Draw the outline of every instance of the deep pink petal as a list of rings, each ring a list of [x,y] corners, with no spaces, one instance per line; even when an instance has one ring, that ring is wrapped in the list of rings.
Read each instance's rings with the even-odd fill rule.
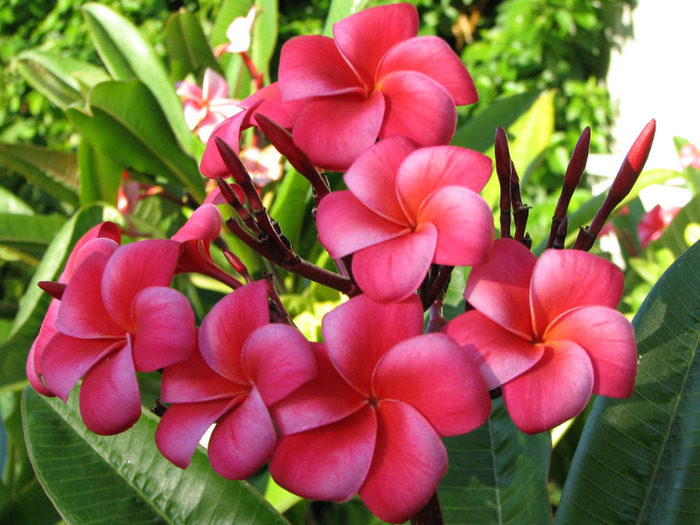
[[[309,99],[304,99],[284,101],[282,99],[279,87],[279,82],[274,82],[257,91],[242,101],[239,106],[245,108],[251,107],[255,108],[252,114],[249,123],[244,123],[244,128],[253,125],[258,125],[253,115],[259,113],[263,114],[283,128],[291,129],[296,121],[299,113],[309,101]],[[261,105],[258,101],[262,101]]]
[[[253,331],[269,322],[269,313],[265,281],[257,281],[242,287],[224,297],[211,309],[202,322],[199,333],[199,345],[203,358],[212,369],[224,377],[239,384],[248,384],[248,380],[243,371],[240,357],[244,342]]]
[[[171,239],[182,243],[188,240],[203,240],[212,242],[218,237],[221,230],[221,213],[215,205],[211,204],[205,204],[200,206],[195,210],[187,221]]]
[[[230,399],[196,403],[175,404],[170,406],[161,419],[155,433],[155,442],[161,453],[170,461],[177,466],[183,469],[187,468],[200,440],[210,426],[214,423],[226,412],[231,408],[232,403]]]
[[[55,324],[60,303],[57,299],[53,299],[48,308],[37,337],[30,348],[26,364],[26,372],[28,380],[34,389],[41,394],[47,396],[54,396],[51,392],[44,384],[40,376],[42,372],[41,363],[42,355],[45,347],[57,332]]]
[[[67,261],[64,271],[60,280],[61,282],[68,283],[79,263],[76,259],[83,246],[90,241],[96,238],[104,238],[112,240],[118,246],[121,242],[121,233],[118,226],[111,222],[104,222],[95,226],[85,233],[76,244]]]
[[[407,233],[408,224],[398,225],[378,215],[364,205],[348,191],[337,191],[329,194],[322,199],[318,208],[316,221],[320,241],[333,257],[342,257],[363,248],[401,236]]]
[[[493,215],[489,206],[481,196],[469,189],[456,186],[447,186],[436,191],[428,197],[421,207],[418,216],[418,223],[429,223],[437,228],[437,242],[434,260],[436,264],[455,266],[470,266],[484,263],[488,260],[492,247],[494,234]]]
[[[218,176],[226,178],[231,176],[222,159],[215,141],[216,136],[228,144],[237,154],[239,151],[239,144],[241,136],[241,130],[245,128],[244,124],[249,121],[250,117],[255,110],[255,106],[253,106],[223,121],[214,129],[210,135],[199,167],[200,171],[204,176],[214,179]]]
[[[465,299],[489,319],[528,340],[533,337],[533,329],[530,311],[529,292],[530,280],[537,258],[520,243],[511,239],[497,239],[494,243],[490,259],[487,263],[474,267],[471,272],[465,290]]]
[[[470,357],[477,363],[489,389],[493,389],[509,381],[534,366],[542,357],[544,350],[543,345],[533,345],[527,340],[495,323],[476,310],[471,310],[456,317],[447,324],[445,331],[459,343]]]
[[[594,374],[590,359],[585,351],[574,343],[566,341],[556,341],[547,344],[542,359],[534,366],[524,373],[502,386],[505,404],[513,421],[519,429],[526,433],[532,434],[551,429],[577,415],[584,409],[590,398],[594,381]]]
[[[595,255],[578,250],[555,250],[551,249],[544,252],[539,258],[532,275],[530,299],[538,333],[542,335],[547,327],[556,317],[573,308],[581,306],[605,306],[615,309],[623,294],[623,275],[621,270],[612,263]]]
[[[610,308],[597,306],[590,306],[572,310],[561,316],[548,327],[544,337],[546,341],[563,339],[574,342],[587,352],[593,366],[594,374],[593,393],[614,397],[629,397],[633,392],[637,368],[637,349],[633,327],[622,314]]]
[[[384,401],[379,404],[377,439],[373,461],[365,482],[359,490],[359,495],[370,511],[382,520],[394,523],[402,523],[416,514],[428,501],[436,490],[440,480],[447,470],[448,462],[447,454],[439,436],[428,422],[415,409],[404,403],[392,401]]]
[[[417,297],[413,296],[399,303],[389,304],[378,303],[365,295],[359,295],[340,305],[324,316],[322,330],[329,358],[343,377],[359,391],[367,394],[371,393],[371,378],[377,362],[389,349],[402,340],[422,333],[423,325],[422,307]]]
[[[376,398],[401,401],[418,410],[430,423],[441,436],[449,436],[467,433],[484,423],[491,412],[491,400],[486,386],[477,366],[450,336],[442,334],[424,334],[400,342],[382,357],[378,363],[373,378],[373,390]]]
[[[377,429],[377,419],[374,410],[367,408],[335,423],[296,434],[280,437],[279,443],[270,463],[270,473],[278,484],[288,490],[307,499],[327,500],[341,502],[349,500],[358,490],[366,478],[374,452]]]
[[[386,112],[379,135],[382,139],[397,135],[402,135],[423,146],[433,146],[449,143],[455,131],[457,115],[454,101],[446,89],[429,77],[418,72],[402,72],[391,73],[382,79],[376,88],[383,94],[386,101]]]
[[[392,47],[405,40],[416,36],[418,31],[418,16],[415,6],[408,4],[395,4],[368,9],[346,18],[336,23],[333,27],[333,34],[335,42],[342,53],[354,67],[367,86],[371,87],[374,83],[376,72],[382,58]]]
[[[113,435],[124,431],[134,425],[141,415],[141,407],[140,396],[130,348],[128,344],[121,349],[108,355],[87,372],[83,381],[80,392],[80,409],[81,415],[88,429],[100,435]]]
[[[377,91],[368,98],[354,94],[315,99],[304,107],[300,113],[293,129],[293,138],[295,143],[309,158],[316,166],[336,171],[345,171],[358,156],[374,144],[381,128],[385,112],[384,96]]]
[[[271,456],[276,444],[276,438],[275,429],[268,411],[256,389],[253,389],[244,401],[221,419],[217,424],[209,440],[208,453],[210,462],[214,470],[220,475],[228,479],[242,480],[252,476]]]
[[[400,301],[408,297],[416,291],[425,277],[434,259],[438,233],[436,227],[429,223],[419,225],[414,232],[365,248],[355,253],[352,262],[352,271],[357,283],[364,292],[379,302],[393,302]]]

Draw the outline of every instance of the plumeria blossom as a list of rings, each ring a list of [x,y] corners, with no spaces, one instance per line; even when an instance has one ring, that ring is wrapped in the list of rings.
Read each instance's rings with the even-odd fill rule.
[[[642,249],[646,248],[651,242],[660,238],[667,226],[670,224],[681,209],[682,208],[676,206],[663,208],[658,204],[642,216],[637,228],[637,233]]]
[[[243,164],[257,187],[262,187],[272,182],[280,179],[283,171],[282,166],[282,155],[277,151],[273,145],[268,145],[263,148],[253,147],[247,148],[240,152],[239,156]]]
[[[217,422],[208,444],[209,459],[214,470],[224,477],[232,479],[245,479],[257,471],[271,456],[277,441],[275,429],[267,407],[278,402],[301,385],[316,375],[316,362],[309,343],[296,329],[286,325],[270,324],[266,286],[264,282],[253,282],[228,295],[213,307],[204,319],[199,332],[199,352],[188,360],[168,367],[163,371],[161,400],[171,404],[160,422],[156,434],[156,443],[165,457],[181,468],[187,468],[199,441],[210,425]]]
[[[622,272],[610,262],[586,252],[574,250],[546,250],[538,259],[526,248],[512,239],[495,240],[493,253],[488,263],[471,270],[464,297],[475,309],[462,314],[448,323],[446,333],[454,337],[478,363],[489,388],[501,387],[507,409],[515,424],[524,432],[535,433],[550,429],[583,411],[592,393],[620,398],[630,396],[634,387],[637,353],[633,328],[623,315],[615,310],[624,289]]]
[[[236,17],[227,28],[226,35],[228,42],[224,44],[216,46],[214,50],[215,55],[219,57],[225,53],[243,53],[249,51],[251,40],[251,33],[256,14],[256,7],[252,6],[245,17]]]
[[[451,146],[436,146],[422,149],[404,137],[393,137],[381,141],[360,156],[346,173],[344,179],[349,190],[333,192],[323,198],[318,208],[317,223],[320,241],[336,259],[353,253],[352,272],[359,287],[376,301],[389,302],[404,299],[418,288],[432,264],[456,266],[480,264],[488,258],[494,233],[493,218],[490,208],[479,193],[491,175],[491,160],[472,150]]]
[[[681,147],[679,154],[679,158],[681,165],[684,169],[691,166],[695,168],[700,169],[700,151],[697,146],[689,142]]]
[[[333,27],[334,39],[322,36],[299,36],[285,43],[281,52],[278,82],[283,101],[308,100],[293,127],[294,141],[317,166],[335,170],[345,170],[358,155],[374,144],[377,138],[403,135],[424,146],[448,144],[454,134],[456,122],[456,105],[474,104],[478,99],[473,81],[459,58],[441,38],[427,36],[417,37],[419,21],[416,9],[412,4],[395,4],[367,9],[336,23]]]
[[[482,378],[474,364],[453,339],[443,334],[423,334],[422,307],[417,297],[389,305],[378,303],[360,294],[324,316],[322,330],[325,343],[315,345],[319,369],[317,378],[307,383],[271,408],[281,436],[270,464],[270,473],[281,486],[305,498],[343,502],[358,493],[369,509],[383,521],[404,522],[427,503],[447,469],[447,455],[440,437],[469,432],[483,423],[491,411],[491,402]]]

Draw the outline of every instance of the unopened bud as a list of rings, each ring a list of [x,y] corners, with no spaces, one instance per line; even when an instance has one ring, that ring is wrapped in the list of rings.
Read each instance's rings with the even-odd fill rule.
[[[41,289],[55,299],[60,300],[62,297],[64,292],[67,285],[63,283],[56,282],[50,281],[41,281],[36,284],[41,288]]]

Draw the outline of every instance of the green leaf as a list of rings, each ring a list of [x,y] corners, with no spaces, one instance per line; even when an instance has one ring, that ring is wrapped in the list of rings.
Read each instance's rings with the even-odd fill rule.
[[[8,341],[0,344],[0,393],[16,391],[23,389],[28,383],[26,372],[26,364],[27,358],[32,341],[27,340],[21,341]]]
[[[331,0],[329,11],[325,23],[323,31],[323,35],[328,36],[332,36],[332,26],[340,20],[358,12],[364,9],[370,1],[368,0]]]
[[[674,255],[678,258],[689,246],[688,242],[686,239],[686,227],[692,223],[696,223],[700,224],[700,194],[698,194],[681,209],[660,238],[652,243],[649,248],[654,249],[661,247],[669,248]]]
[[[182,80],[189,74],[193,74],[197,79],[201,79],[206,68],[210,68],[223,76],[223,72],[208,43],[197,18],[189,12],[182,9],[177,13],[171,16],[167,24],[165,34],[165,41],[168,51],[171,69],[171,80],[176,81]]]
[[[696,244],[673,264],[654,287],[633,320],[640,355],[635,391],[629,399],[597,398],[574,457],[555,522],[570,525],[603,523],[658,524],[696,524],[700,522],[700,328],[700,244]]]
[[[31,206],[10,191],[1,186],[0,187],[0,213],[18,214],[25,215],[33,215],[34,211]]]
[[[28,387],[23,395],[23,417],[28,451],[38,477],[48,495],[66,522],[74,524],[104,523],[107,516],[113,523],[158,523],[173,524],[196,523],[243,523],[267,525],[287,523],[248,483],[227,480],[214,473],[204,453],[197,451],[188,469],[182,471],[161,456],[153,440],[158,419],[146,411],[132,429],[115,436],[99,436],[87,430],[79,416],[77,388],[71,394],[67,405],[55,398],[44,398]]]
[[[226,31],[233,20],[238,17],[245,17],[254,2],[253,0],[224,0],[219,8],[217,17],[212,30],[211,39],[212,45],[219,45],[227,42]]]
[[[57,233],[66,221],[65,217],[58,215],[29,215],[0,213],[0,245],[10,247],[15,250],[40,258]]]
[[[263,73],[265,79],[268,84],[270,80],[269,64],[275,49],[278,32],[278,4],[277,0],[255,0],[256,10],[256,18],[252,29],[251,40],[251,58],[259,72]]]
[[[105,202],[115,206],[117,205],[119,187],[122,179],[123,165],[115,161],[110,157],[100,151],[95,149],[85,137],[81,137],[78,152],[78,160],[80,175],[80,201],[82,206],[98,202]]]
[[[449,470],[439,485],[439,496],[446,524],[526,524],[531,525],[552,523],[547,486],[547,474],[551,449],[550,433],[527,435],[517,429],[508,416],[502,398],[494,401],[494,410],[488,421],[476,430],[462,436],[444,438],[450,461]]]
[[[302,224],[309,211],[307,208],[311,198],[311,188],[308,180],[291,168],[284,176],[275,193],[275,198],[270,211],[270,216],[279,223],[283,234],[289,239],[293,247],[298,245],[302,229]]]

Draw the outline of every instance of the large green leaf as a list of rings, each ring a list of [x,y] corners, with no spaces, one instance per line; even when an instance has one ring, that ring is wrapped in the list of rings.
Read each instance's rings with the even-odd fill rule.
[[[245,17],[254,2],[253,0],[224,0],[219,7],[218,14],[213,27],[211,37],[211,41],[212,45],[218,45],[227,42],[226,33],[229,26],[234,19],[238,17]]]
[[[696,243],[667,270],[648,296],[634,319],[640,356],[635,391],[629,399],[597,398],[574,457],[556,517],[556,524],[596,524],[600,523],[666,525],[700,523],[700,351],[700,243]]]
[[[665,231],[660,238],[651,245],[650,249],[661,247],[669,248],[676,257],[680,256],[689,246],[685,235],[687,226],[692,223],[700,224],[700,194],[698,194],[682,208]]]
[[[59,215],[32,215],[0,213],[0,245],[40,258],[57,233],[66,221],[66,217]]]
[[[122,181],[123,165],[104,153],[95,149],[85,137],[81,137],[78,152],[78,159],[80,174],[80,199],[81,205],[87,205],[101,201],[117,206],[119,187]]]
[[[226,480],[213,472],[204,453],[197,451],[188,469],[182,471],[161,456],[153,440],[158,418],[146,412],[131,430],[115,436],[99,436],[87,430],[79,415],[77,389],[71,393],[68,405],[55,398],[44,398],[28,387],[23,396],[23,415],[27,447],[38,477],[47,493],[65,520],[74,525],[96,523],[128,523],[132,525],[144,523],[182,524],[186,523],[249,524],[271,525],[287,523],[248,483]]]
[[[171,69],[171,80],[176,81],[182,80],[189,74],[193,74],[197,79],[201,79],[206,68],[211,68],[220,74],[224,74],[212,51],[207,41],[197,18],[189,12],[182,9],[170,17],[166,26],[165,37]]]
[[[551,449],[550,434],[525,435],[517,429],[508,416],[503,400],[494,401],[494,412],[485,424],[468,434],[444,439],[449,454],[450,466],[439,487],[439,495],[446,524],[523,524],[534,525],[552,523],[547,486],[547,474]]]
[[[34,211],[32,207],[12,192],[4,187],[0,186],[0,213],[5,213],[25,215],[33,215]]]
[[[363,10],[369,2],[369,0],[331,0],[329,11],[325,23],[323,33],[326,36],[332,36],[332,25],[344,18]]]
[[[291,168],[284,177],[275,192],[275,198],[270,213],[271,217],[279,223],[283,233],[291,242],[293,247],[297,247],[301,233],[301,226],[308,211],[308,206],[311,196],[311,188],[308,180]]]
[[[277,0],[256,0],[256,17],[251,36],[251,57],[258,70],[263,73],[266,82],[270,82],[269,64],[275,49],[278,32],[278,4]]]

